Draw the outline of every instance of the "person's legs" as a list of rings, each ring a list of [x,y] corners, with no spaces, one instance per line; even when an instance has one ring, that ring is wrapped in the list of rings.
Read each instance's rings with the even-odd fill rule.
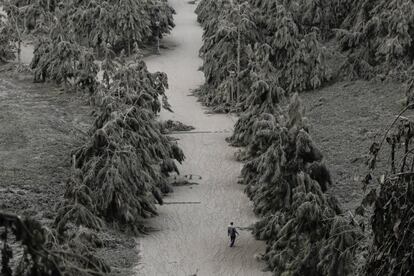
[[[233,247],[235,242],[235,238],[237,238],[235,236],[231,236],[231,240],[230,247]]]

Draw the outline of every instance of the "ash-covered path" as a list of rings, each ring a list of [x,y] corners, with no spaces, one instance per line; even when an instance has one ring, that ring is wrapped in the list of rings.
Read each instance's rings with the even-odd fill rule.
[[[141,257],[136,268],[137,275],[153,276],[158,275],[184,276],[193,275],[228,275],[270,275],[261,271],[264,265],[254,258],[255,254],[264,252],[264,243],[256,241],[248,231],[241,231],[235,248],[228,248],[227,227],[229,221],[234,221],[239,226],[249,226],[256,220],[248,199],[243,192],[243,186],[236,184],[242,165],[234,160],[235,149],[228,146],[224,139],[231,134],[235,119],[225,115],[211,115],[205,114],[206,109],[196,102],[196,98],[187,96],[191,91],[203,83],[203,74],[197,70],[202,63],[198,56],[198,51],[201,46],[202,28],[196,23],[195,5],[188,4],[186,0],[169,0],[178,13],[175,18],[176,26],[170,36],[163,40],[163,44],[168,46],[169,50],[162,50],[161,56],[152,56],[145,60],[151,72],[158,70],[168,73],[170,89],[167,95],[175,113],[162,113],[162,119],[174,119],[196,127],[195,133],[191,133],[175,135],[186,155],[186,160],[180,169],[182,174],[201,175],[200,185],[176,188],[173,194],[165,198],[165,202],[201,202],[197,204],[170,204],[159,207],[159,216],[149,221],[149,225],[160,230],[138,239]]]

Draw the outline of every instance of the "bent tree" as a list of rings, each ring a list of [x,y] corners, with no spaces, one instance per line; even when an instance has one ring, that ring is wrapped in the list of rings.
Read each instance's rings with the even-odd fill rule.
[[[204,60],[202,69],[206,77],[206,84],[197,92],[203,102],[214,107],[219,111],[242,111],[232,136],[228,139],[233,145],[246,147],[236,157],[246,162],[242,171],[243,182],[246,186],[246,192],[253,202],[255,212],[262,218],[255,226],[254,232],[257,238],[266,240],[266,251],[264,257],[274,275],[309,275],[322,276],[351,275],[355,270],[354,262],[357,248],[363,236],[353,219],[344,215],[335,197],[326,193],[331,181],[329,171],[324,163],[323,156],[311,138],[302,107],[297,92],[313,89],[322,86],[329,78],[329,70],[324,59],[324,51],[317,30],[303,26],[300,15],[301,10],[296,1],[248,1],[250,8],[245,11],[248,17],[254,24],[247,25],[251,31],[255,28],[255,34],[248,37],[248,43],[237,44],[237,29],[232,32],[222,27],[230,24],[220,24],[232,14],[239,15],[229,1],[203,0],[197,8],[198,18],[204,29],[204,44],[199,53]],[[243,49],[240,72],[236,70],[244,81],[238,80],[242,91],[236,100],[238,109],[220,108],[225,99],[226,90],[231,89],[225,69],[230,64],[229,60],[237,60],[237,45]],[[291,99],[288,107],[283,106],[286,99]]]
[[[15,59],[15,52],[16,50],[15,45],[11,39],[9,38],[13,37],[13,32],[11,26],[6,21],[4,15],[3,16],[0,12],[0,61],[4,62]]]

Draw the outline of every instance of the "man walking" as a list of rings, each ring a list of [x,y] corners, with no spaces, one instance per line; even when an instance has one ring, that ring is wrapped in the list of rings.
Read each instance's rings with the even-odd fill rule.
[[[230,247],[233,247],[235,242],[236,236],[236,235],[240,235],[239,234],[236,229],[236,228],[233,224],[233,222],[230,222],[230,225],[228,227],[228,235],[230,238]]]

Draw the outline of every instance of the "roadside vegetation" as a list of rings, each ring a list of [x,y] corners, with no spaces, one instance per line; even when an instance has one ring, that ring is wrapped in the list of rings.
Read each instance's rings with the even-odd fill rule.
[[[144,219],[157,214],[156,204],[162,204],[163,194],[172,191],[166,180],[170,172],[179,172],[174,161],[181,162],[185,157],[176,142],[164,134],[165,126],[155,118],[162,108],[171,110],[165,93],[168,83],[167,75],[161,72],[150,73],[142,59],[142,49],[154,43],[174,27],[173,18],[174,10],[164,1],[37,1],[2,0],[4,14],[0,23],[0,40],[1,46],[0,59],[3,63],[17,58],[18,67],[23,67],[20,57],[22,41],[29,38],[35,42],[33,59],[30,66],[36,82],[50,81],[62,86],[65,92],[86,93],[95,117],[94,122],[83,145],[73,151],[71,177],[67,180],[64,198],[54,211],[55,217],[53,225],[41,225],[37,222],[10,214],[0,213],[1,238],[4,244],[2,251],[2,275],[103,275],[110,272],[110,267],[94,254],[94,248],[104,246],[96,234],[110,225],[120,230],[137,234],[145,232]],[[20,248],[25,248],[23,256],[18,253],[22,250],[10,245],[20,241]],[[98,71],[102,72],[102,82],[98,81]]]
[[[412,145],[414,123],[401,115],[414,105],[413,45],[414,32],[413,1],[407,0],[201,0],[196,11],[204,32],[200,53],[205,82],[195,93],[204,104],[216,112],[237,113],[239,117],[228,143],[241,148],[236,157],[244,164],[241,181],[259,219],[252,229],[255,237],[267,243],[263,258],[274,275],[310,275],[314,276],[361,275],[413,275],[412,228],[414,199],[413,186],[414,159]],[[171,172],[179,172],[175,163],[184,161],[184,154],[175,141],[167,136],[169,126],[191,129],[173,122],[158,122],[156,118],[162,108],[171,110],[165,93],[169,78],[162,72],[150,73],[143,60],[143,49],[153,45],[174,27],[173,10],[166,1],[102,0],[87,1],[39,0],[1,0],[0,4],[5,12],[0,14],[0,63],[17,60],[17,71],[24,70],[21,60],[22,43],[28,39],[34,42],[34,56],[30,66],[35,82],[52,82],[61,86],[66,93],[77,92],[86,95],[94,114],[94,122],[81,146],[71,153],[72,166],[62,201],[52,213],[54,223],[47,225],[12,214],[0,213],[2,275],[104,275],[110,273],[111,267],[95,254],[95,248],[106,246],[97,234],[111,226],[125,232],[146,233],[145,219],[157,215],[156,205],[163,203],[163,194],[172,191],[166,179]],[[366,174],[361,183],[366,197],[355,210],[344,210],[330,189],[334,182],[323,152],[311,136],[319,130],[311,130],[300,97],[301,93],[321,88],[343,79],[390,80],[404,83],[406,91],[405,109],[370,148]],[[386,149],[389,168],[385,172],[377,170],[380,154]]]
[[[333,182],[322,152],[312,140],[310,131],[298,93],[319,88],[342,79],[386,79],[407,82],[407,105],[411,108],[412,76],[412,58],[410,54],[412,35],[412,17],[410,12],[414,6],[410,1],[380,1],[360,0],[317,1],[311,0],[277,1],[236,1],[224,0],[220,1],[202,0],[197,9],[198,19],[204,29],[204,44],[199,52],[204,62],[201,68],[206,78],[205,84],[196,92],[202,102],[217,112],[236,112],[239,116],[233,135],[227,140],[234,146],[243,147],[236,157],[245,163],[242,173],[246,193],[254,203],[254,211],[263,218],[253,227],[256,238],[266,240],[267,248],[263,257],[275,275],[378,275],[384,272],[394,275],[406,275],[411,272],[410,264],[412,255],[400,245],[407,240],[397,233],[405,233],[406,223],[400,231],[399,224],[410,216],[401,209],[413,207],[408,201],[406,205],[398,203],[392,211],[385,207],[395,196],[395,188],[404,190],[395,175],[396,157],[392,156],[395,171],[384,181],[392,186],[382,185],[379,196],[375,190],[369,191],[361,206],[355,210],[343,210],[334,195],[327,193]],[[402,171],[405,186],[412,181],[405,176],[411,174],[408,163],[409,128],[400,126],[400,135],[386,138],[395,150],[400,142],[406,144]],[[342,63],[333,65],[327,61],[327,57],[343,56]],[[374,203],[374,218],[370,221],[363,217],[371,213],[366,208]],[[364,180],[364,188],[373,177],[370,173]],[[402,256],[397,254],[405,254],[402,263],[395,261]],[[377,155],[376,148],[374,143],[373,155]],[[382,245],[383,238],[390,242]]]

